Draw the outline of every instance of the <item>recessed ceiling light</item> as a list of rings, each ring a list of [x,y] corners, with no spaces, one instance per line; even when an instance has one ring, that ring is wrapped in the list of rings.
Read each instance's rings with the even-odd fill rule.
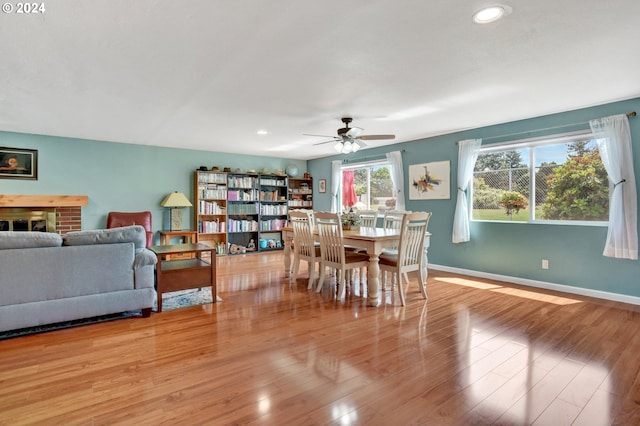
[[[512,10],[509,6],[503,5],[493,5],[484,8],[476,12],[473,16],[473,22],[480,24],[484,24],[496,21],[509,14]]]
[[[268,133],[268,131],[263,129],[259,129],[261,130],[257,130],[257,134],[260,135],[267,135]]]

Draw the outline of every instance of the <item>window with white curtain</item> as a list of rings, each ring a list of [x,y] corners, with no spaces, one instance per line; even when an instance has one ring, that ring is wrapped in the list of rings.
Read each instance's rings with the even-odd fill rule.
[[[481,148],[474,170],[471,204],[472,220],[508,221],[607,225],[609,210],[609,185],[607,173],[601,160],[597,144],[589,130],[570,134],[558,135],[505,144],[489,145]]]
[[[342,165],[341,170],[342,179],[341,186],[342,190],[339,195],[341,210],[346,212],[350,209],[357,210],[382,210],[395,208],[395,200],[391,172],[391,167],[388,161],[386,160],[364,162]]]

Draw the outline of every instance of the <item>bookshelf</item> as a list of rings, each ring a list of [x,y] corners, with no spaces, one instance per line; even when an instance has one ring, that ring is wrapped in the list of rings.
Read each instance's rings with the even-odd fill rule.
[[[287,223],[289,198],[288,178],[283,175],[232,173],[196,170],[194,176],[195,199],[194,221],[196,225],[197,241],[215,247],[217,255],[239,254],[283,249],[282,229]]]
[[[233,173],[229,173],[227,177],[227,203],[228,234],[229,254],[240,254],[246,252],[258,251],[259,246],[259,214],[260,210],[259,195],[259,179],[258,175],[254,175]],[[245,248],[245,250],[240,250],[240,248]]]
[[[287,191],[287,177],[279,175],[260,175],[259,182],[260,213],[259,224],[260,231],[259,250],[262,251],[279,250],[283,249],[282,228],[286,225],[288,212]]]
[[[216,254],[221,255],[226,254],[227,250],[227,173],[208,171],[195,171],[194,178],[194,184],[195,194],[194,221],[196,228],[198,242],[206,244],[216,249]]]
[[[306,179],[302,178],[288,178],[288,209],[313,209],[313,179],[311,178]]]

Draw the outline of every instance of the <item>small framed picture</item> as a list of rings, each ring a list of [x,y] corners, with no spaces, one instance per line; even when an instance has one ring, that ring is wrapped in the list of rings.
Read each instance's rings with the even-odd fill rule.
[[[7,179],[30,179],[37,180],[38,151],[36,150],[14,148],[0,147],[0,178]]]
[[[318,182],[318,189],[319,193],[326,193],[326,179],[320,179]]]

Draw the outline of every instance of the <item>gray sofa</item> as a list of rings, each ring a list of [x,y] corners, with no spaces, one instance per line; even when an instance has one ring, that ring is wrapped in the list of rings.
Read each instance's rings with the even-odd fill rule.
[[[116,313],[141,310],[143,316],[149,317],[155,299],[154,276],[156,257],[154,253],[146,249],[146,233],[142,226],[135,225],[121,228],[70,232],[63,237],[54,233],[30,232],[0,232],[0,332]]]

